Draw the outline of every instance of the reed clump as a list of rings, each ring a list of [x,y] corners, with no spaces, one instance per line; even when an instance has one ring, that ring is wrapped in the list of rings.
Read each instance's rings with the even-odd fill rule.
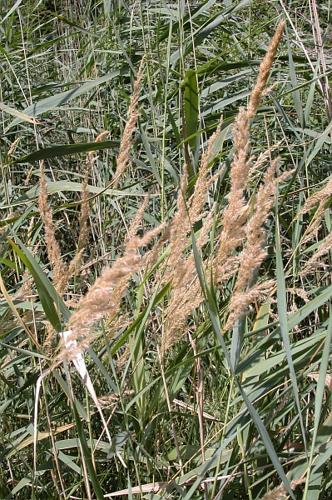
[[[188,318],[204,301],[191,244],[196,223],[200,222],[200,228],[194,236],[198,250],[202,253],[204,271],[219,286],[232,277],[236,278],[228,309],[228,318],[225,322],[225,331],[229,330],[238,319],[245,314],[250,304],[266,298],[271,292],[272,281],[256,282],[256,274],[266,255],[265,243],[266,237],[264,226],[273,205],[278,178],[276,174],[278,160],[271,160],[269,151],[261,155],[255,163],[250,156],[250,124],[257,111],[284,28],[283,21],[278,27],[260,67],[256,83],[250,96],[247,107],[240,109],[233,126],[234,155],[230,171],[230,189],[227,205],[219,219],[214,207],[208,207],[206,203],[210,188],[221,172],[212,175],[211,169],[214,159],[214,149],[221,132],[222,123],[210,138],[201,159],[193,192],[188,198],[188,172],[184,165],[174,216],[168,224],[162,224],[140,236],[135,235],[143,217],[145,206],[141,207],[129,230],[124,246],[123,256],[118,258],[110,268],[106,268],[81,300],[69,323],[72,338],[77,344],[79,349],[86,349],[94,337],[94,324],[104,318],[115,318],[120,312],[122,299],[132,276],[147,265],[154,264],[162,246],[168,243],[167,256],[159,268],[157,282],[170,283],[170,291],[164,312],[164,321],[161,342],[161,351],[163,356],[173,344],[186,335]],[[138,116],[137,106],[142,76],[142,65],[136,81],[128,113],[128,120],[121,143],[113,185],[117,185],[118,177],[129,164],[129,153]],[[255,205],[252,211],[246,198],[250,174],[256,168],[260,168],[265,162],[269,164],[257,193]],[[204,252],[213,224],[219,228],[214,253]],[[64,349],[62,356],[70,359],[71,354]],[[147,251],[142,254],[143,247]]]
[[[271,291],[271,281],[253,286],[252,280],[255,272],[265,258],[266,252],[264,248],[265,233],[262,227],[268,216],[273,203],[276,182],[274,176],[277,162],[272,161],[258,194],[254,216],[248,221],[249,207],[244,195],[248,184],[249,173],[252,163],[249,158],[250,144],[250,120],[254,117],[260,102],[284,28],[283,21],[278,27],[262,62],[255,86],[251,94],[247,108],[241,108],[235,120],[233,128],[234,154],[230,172],[231,182],[228,204],[222,215],[219,242],[214,256],[210,256],[204,263],[207,274],[212,273],[217,284],[222,283],[238,272],[237,280],[229,306],[229,316],[226,326],[226,331],[232,326],[235,320],[245,313],[248,305],[254,301],[265,298]],[[193,253],[182,264],[183,270],[176,279],[172,281],[172,290],[169,304],[166,310],[166,318],[162,344],[162,353],[166,352],[168,348],[186,333],[185,326],[189,315],[199,306],[203,299],[195,266]],[[205,219],[202,211],[210,184],[215,177],[207,177],[209,164],[208,159],[220,132],[220,127],[209,141],[207,149],[203,155],[194,193],[189,201],[188,219],[191,224],[200,219],[204,220],[197,242],[200,250],[206,243],[213,220],[211,213]],[[180,239],[172,245],[179,254],[182,247]],[[182,207],[178,212],[182,221],[185,211]],[[240,255],[238,251],[246,240],[247,244]],[[184,223],[181,230],[188,231]],[[263,163],[261,158],[257,165]],[[174,262],[171,256],[169,261]],[[177,223],[175,218],[175,228]]]
[[[281,39],[284,30],[285,22],[280,22],[274,35],[271,41],[266,54],[261,64],[255,86],[250,96],[247,108],[241,108],[235,120],[233,128],[234,154],[230,172],[231,182],[230,192],[228,196],[228,205],[224,211],[222,217],[222,231],[220,236],[218,253],[215,261],[216,277],[217,281],[228,279],[231,275],[235,273],[239,263],[239,259],[234,257],[234,253],[242,244],[246,236],[246,226],[248,215],[248,207],[244,195],[248,184],[248,180],[251,167],[251,162],[248,157],[250,148],[250,122],[256,113],[275,57],[276,51]],[[267,158],[263,156],[257,166],[264,162]]]

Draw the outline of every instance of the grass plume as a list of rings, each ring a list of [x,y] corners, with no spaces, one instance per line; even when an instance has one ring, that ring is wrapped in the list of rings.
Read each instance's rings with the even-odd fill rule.
[[[231,274],[235,274],[239,261],[233,254],[243,243],[245,237],[248,209],[244,195],[246,189],[248,184],[248,180],[251,164],[248,157],[250,148],[250,138],[249,131],[250,121],[256,113],[273,63],[277,48],[281,40],[285,24],[283,20],[278,26],[269,46],[266,54],[261,64],[256,82],[250,96],[247,108],[240,109],[233,126],[234,155],[230,170],[231,184],[230,192],[228,196],[228,205],[224,211],[222,218],[222,230],[220,238],[218,254],[215,260],[216,281],[221,281],[229,278]]]
[[[263,183],[259,189],[257,194],[256,205],[254,213],[245,226],[245,233],[246,243],[244,248],[241,253],[239,260],[239,265],[236,283],[234,288],[229,307],[230,313],[226,327],[227,330],[232,326],[235,320],[241,317],[246,310],[248,305],[257,299],[264,298],[269,287],[264,284],[264,293],[261,287],[252,285],[255,273],[265,258],[267,253],[264,247],[266,238],[265,231],[263,226],[269,215],[274,202],[275,188],[275,176],[277,161],[274,159],[264,175]]]
[[[302,239],[302,243],[310,241],[314,236],[317,232],[319,228],[324,215],[325,210],[327,206],[331,199],[332,193],[332,177],[330,177],[322,188],[311,195],[306,201],[300,213],[302,215],[306,214],[312,210],[317,204],[318,206]]]
[[[315,252],[305,264],[303,269],[300,275],[305,276],[316,271],[321,267],[328,267],[328,265],[324,263],[321,259],[332,250],[332,233],[330,233],[320,242],[318,250]]]
[[[87,293],[80,301],[77,309],[72,315],[70,319],[69,326],[72,332],[71,339],[76,341],[80,350],[86,349],[90,344],[94,338],[92,327],[99,321],[107,316],[111,317],[115,316],[119,313],[121,301],[129,280],[133,274],[141,269],[144,265],[144,259],[138,252],[139,249],[147,246],[154,238],[160,234],[164,227],[163,224],[149,231],[145,235],[141,237],[134,235],[133,228],[137,228],[138,218],[135,217],[133,225],[129,231],[130,237],[128,238],[123,256],[117,259],[111,268],[106,268]],[[67,351],[63,351],[62,355],[69,360],[73,353]]]
[[[276,162],[272,162],[264,178],[264,182],[258,193],[255,214],[248,223],[248,208],[244,195],[247,186],[251,163],[248,158],[250,146],[249,124],[257,110],[284,28],[283,21],[278,27],[260,67],[256,83],[250,96],[247,108],[240,109],[233,126],[234,156],[231,168],[231,186],[227,205],[222,217],[222,229],[217,252],[211,263],[217,282],[225,281],[238,270],[237,282],[229,307],[230,313],[226,328],[230,328],[234,321],[246,311],[248,305],[257,299],[265,298],[271,288],[270,282],[252,286],[253,277],[266,255],[264,248],[265,233],[262,227],[272,208],[275,190],[274,177]],[[184,335],[187,318],[201,303],[203,299],[198,280],[193,255],[185,257],[184,253],[189,244],[189,232],[194,223],[203,218],[203,210],[208,190],[215,177],[209,177],[209,159],[216,141],[220,134],[220,125],[210,139],[201,159],[198,178],[187,208],[183,194],[186,183],[186,176],[182,180],[183,185],[178,198],[178,210],[171,225],[170,255],[169,259],[171,271],[167,275],[171,282],[172,288],[166,314],[165,326],[162,341],[162,354],[166,352],[168,348]],[[212,222],[212,217],[208,217],[203,226],[198,242],[200,248],[205,245]],[[247,241],[240,257],[233,254]]]
[[[52,211],[48,203],[48,196],[46,179],[45,177],[44,162],[41,160],[40,165],[39,201],[39,209],[44,226],[45,232],[45,240],[48,258],[52,267],[53,275],[53,279],[54,287],[61,296],[68,279],[68,269],[62,259],[60,247],[55,235],[55,227],[54,225]]]
[[[112,183],[113,188],[117,187],[121,178],[128,167],[130,163],[130,150],[133,140],[133,135],[138,119],[138,102],[141,89],[141,84],[144,64],[144,60],[142,60],[134,83],[133,92],[130,100],[130,104],[128,110],[128,117],[121,140],[119,151],[116,163],[116,169]]]

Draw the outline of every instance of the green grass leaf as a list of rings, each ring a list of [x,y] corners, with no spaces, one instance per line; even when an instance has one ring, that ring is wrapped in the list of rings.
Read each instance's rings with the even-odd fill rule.
[[[25,163],[65,156],[68,155],[72,155],[82,153],[86,153],[90,151],[97,151],[114,148],[118,146],[118,142],[114,141],[105,141],[101,142],[97,142],[74,144],[64,144],[54,145],[51,147],[38,150],[22,157],[16,158],[12,163]]]
[[[108,82],[120,74],[120,71],[114,71],[94,80],[88,81],[74,88],[43,99],[27,107],[23,110],[23,114],[33,117],[39,116],[49,111],[58,109],[72,100],[104,83]],[[17,118],[10,123],[6,130],[6,132],[13,127],[16,126],[24,120]]]
[[[185,135],[184,139],[188,141],[190,145],[193,152],[194,153],[198,142],[197,133],[199,126],[199,92],[198,87],[197,76],[195,70],[189,69],[186,73],[182,86],[184,90],[184,111],[185,131]]]
[[[63,325],[59,315],[58,310],[62,313],[63,319],[66,322],[69,318],[69,311],[45,274],[36,260],[31,253],[17,237],[18,245],[8,237],[8,241],[14,251],[29,270],[35,282],[44,311],[47,319],[58,332],[62,331]]]

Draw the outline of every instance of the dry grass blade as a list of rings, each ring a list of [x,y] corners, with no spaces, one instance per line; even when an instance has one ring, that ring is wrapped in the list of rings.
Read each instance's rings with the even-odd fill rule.
[[[153,493],[158,493],[172,484],[169,482],[163,481],[161,482],[156,482],[140,485],[142,486],[135,486],[129,489],[120,490],[115,492],[109,493],[105,495],[105,498],[110,498],[118,496],[126,496],[130,494],[134,494]],[[202,487],[217,480],[218,481],[232,478],[232,475],[223,475],[225,476],[220,476],[203,479],[200,483]],[[193,483],[195,479],[189,479],[183,484],[188,485]]]

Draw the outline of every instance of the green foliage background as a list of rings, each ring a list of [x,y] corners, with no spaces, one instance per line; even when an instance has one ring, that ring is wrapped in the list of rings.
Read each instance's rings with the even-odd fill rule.
[[[330,41],[331,3],[323,0],[317,7],[327,71],[323,70],[316,43],[313,18],[314,1],[221,1],[34,0],[2,1],[0,7],[1,194],[0,247],[1,290],[0,305],[0,498],[101,498],[109,493],[127,489],[125,496],[134,498],[135,487],[156,482],[166,483],[161,490],[142,492],[140,498],[261,498],[283,483],[293,498],[326,499],[331,497],[332,414],[329,378],[332,328],[331,309],[331,253],[318,271],[302,277],[302,267],[331,231],[331,200],[327,204],[316,239],[306,243],[304,235],[316,212],[301,215],[302,204],[315,191],[321,189],[331,173],[331,118],[320,82],[331,81],[332,50]],[[269,255],[260,272],[263,277],[276,279],[277,299],[251,309],[237,338],[240,358],[234,368],[228,358],[235,332],[224,335],[225,313],[234,284],[231,280],[223,292],[206,289],[206,303],[192,317],[187,327],[194,339],[196,355],[186,337],[171,350],[163,367],[157,354],[167,288],[151,295],[147,276],[137,275],[124,300],[125,327],[110,339],[106,325],[98,325],[98,338],[85,357],[98,396],[104,401],[104,413],[114,440],[111,447],[106,441],[99,415],[80,379],[71,368],[58,367],[43,379],[39,402],[36,471],[34,467],[33,428],[37,379],[51,366],[58,339],[54,337],[53,352],[43,349],[46,321],[63,330],[71,312],[54,291],[38,208],[39,159],[45,160],[48,187],[59,241],[65,260],[71,260],[77,244],[80,193],[86,152],[95,148],[94,138],[102,129],[110,130],[110,138],[98,145],[98,157],[88,182],[92,200],[90,215],[91,234],[81,275],[70,283],[67,299],[83,295],[104,267],[121,254],[127,224],[133,217],[147,192],[152,196],[144,218],[145,228],[153,227],[173,216],[183,163],[190,158],[191,182],[197,173],[200,153],[223,114],[222,144],[213,170],[226,166],[209,194],[207,208],[216,203],[221,214],[229,187],[228,169],[232,156],[231,126],[239,107],[245,103],[278,20],[284,17],[288,24],[271,76],[272,89],[262,103],[252,129],[252,154],[257,155],[276,143],[282,171],[294,169],[294,174],[281,186],[275,210],[267,224]],[[143,56],[146,62],[139,106],[140,117],[131,154],[132,164],[119,190],[106,189],[112,178],[135,75]],[[197,369],[203,374],[204,412],[201,423],[198,417]],[[29,297],[18,294],[24,281],[33,278]],[[248,197],[252,196],[261,180],[259,171],[248,188]],[[124,366],[118,364],[128,342],[129,355]],[[297,386],[300,412],[293,394]]]

